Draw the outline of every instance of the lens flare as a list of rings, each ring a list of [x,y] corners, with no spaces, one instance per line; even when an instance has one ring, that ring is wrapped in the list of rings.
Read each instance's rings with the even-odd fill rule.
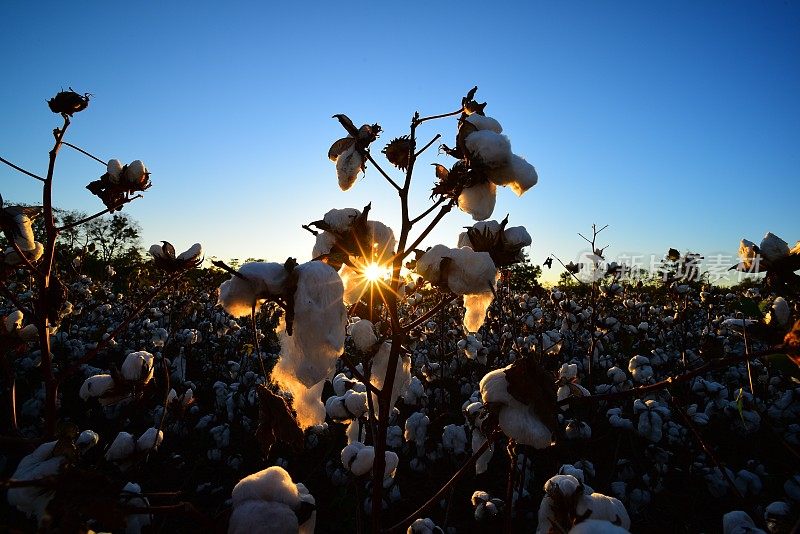
[[[382,266],[376,263],[370,263],[365,266],[362,272],[362,276],[369,282],[377,282],[382,279],[386,278],[390,273],[390,269],[384,266]]]

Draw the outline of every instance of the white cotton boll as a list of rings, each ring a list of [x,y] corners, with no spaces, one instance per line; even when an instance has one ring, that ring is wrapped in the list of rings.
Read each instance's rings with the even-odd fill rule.
[[[323,231],[316,236],[314,246],[312,252],[312,260],[328,254],[332,251],[336,242],[336,236],[332,233],[327,231]]]
[[[464,295],[464,304],[466,311],[464,318],[464,326],[468,331],[475,332],[482,326],[485,320],[487,310],[493,299],[493,293],[481,293],[483,294],[469,295]]]
[[[723,515],[723,534],[765,534],[763,530],[756,528],[755,524],[751,517],[744,511],[732,511]]]
[[[189,249],[182,253],[177,256],[177,260],[184,261],[194,261],[198,259],[202,256],[202,246],[200,243],[196,243],[189,248]]]
[[[289,506],[280,503],[267,501],[249,500],[234,508],[229,521],[228,534],[298,534],[299,528],[297,516]]]
[[[142,494],[141,487],[137,484],[129,482],[123,487],[121,501],[127,506],[139,508],[148,508],[150,504],[148,499],[141,497],[133,496]],[[140,534],[144,528],[151,524],[152,516],[149,514],[133,514],[125,516],[126,534]]]
[[[777,297],[774,301],[770,310],[767,314],[765,320],[767,324],[779,326],[786,326],[789,322],[791,311],[787,301],[782,297]]]
[[[343,287],[341,279],[334,269],[322,262],[312,261],[295,268],[298,274],[297,287],[294,297],[294,307],[293,336],[287,333],[283,317],[278,330],[281,347],[281,357],[274,371],[287,380],[292,376],[309,388],[331,376],[338,358],[343,351],[347,318],[343,298]]]
[[[742,239],[739,246],[738,255],[742,263],[742,265],[745,270],[749,270],[753,267],[755,258],[758,256],[755,243],[745,239]]]
[[[350,328],[350,334],[356,347],[359,351],[366,352],[370,351],[378,341],[374,331],[374,326],[372,322],[366,319],[362,319],[354,323]]]
[[[428,250],[417,261],[415,271],[419,274],[426,280],[434,284],[440,283],[441,273],[441,262],[444,257],[449,255],[451,249],[445,245],[437,244]]]
[[[138,450],[143,451],[156,450],[163,441],[163,431],[156,429],[158,428],[151,427],[146,430],[139,438],[136,445]]]
[[[116,437],[105,454],[106,461],[118,462],[124,460],[133,455],[136,450],[136,440],[130,433],[124,432],[120,432]]]
[[[625,429],[633,429],[633,424],[631,420],[622,417],[622,408],[612,408],[607,411],[607,416],[611,425],[616,428]]]
[[[38,242],[33,242],[33,248],[28,250],[24,250],[25,257],[32,262],[38,261],[42,257],[44,250],[42,243]],[[4,251],[5,256],[4,261],[7,265],[18,265],[22,260],[16,252],[11,246]]]
[[[510,142],[507,137],[492,130],[479,130],[468,135],[465,140],[465,146],[470,155],[472,160],[478,160],[486,167],[493,169],[505,166],[510,163],[512,155]]]
[[[14,217],[17,233],[14,237],[14,240],[19,247],[23,252],[27,252],[36,248],[32,225],[33,220],[23,213],[19,213]]]
[[[760,494],[763,486],[760,478],[755,474],[749,471],[743,469],[738,472],[734,480],[734,484],[738,490],[744,497],[755,496]]]
[[[368,410],[367,398],[365,392],[357,392],[352,390],[348,390],[343,397],[344,405],[354,418],[358,418],[365,414]]]
[[[497,120],[491,117],[476,114],[472,114],[467,117],[464,120],[477,128],[477,130],[487,130],[492,131],[498,134],[502,133],[502,126]]]
[[[7,332],[14,332],[21,329],[24,316],[22,312],[16,309],[15,311],[6,316],[4,323],[5,328]]]
[[[349,469],[354,475],[359,476],[365,475],[371,471],[374,461],[375,452],[373,446],[366,446],[359,442],[354,442],[347,446],[342,451],[341,456],[344,467]]]
[[[363,167],[364,160],[353,144],[336,158],[336,168],[339,186],[342,191],[347,191],[352,187]]]
[[[154,357],[151,353],[144,351],[139,351],[128,354],[121,367],[121,374],[126,380],[133,381],[142,381],[146,383],[152,379],[154,372]]]
[[[369,282],[361,273],[345,264],[340,268],[339,275],[343,285],[343,301],[345,305],[349,306],[358,302],[369,290]]]
[[[112,376],[107,374],[102,374],[98,375],[95,375],[86,379],[80,388],[79,395],[83,400],[87,400],[92,397],[99,397],[111,390],[114,386],[114,380]]]
[[[437,527],[435,523],[429,518],[419,518],[414,521],[407,529],[407,534],[433,534],[437,531]]]
[[[513,177],[507,184],[512,191],[519,197],[538,183],[538,175],[534,166],[521,157],[516,155],[512,155],[511,166],[511,174]]]
[[[507,228],[504,232],[505,241],[511,246],[516,247],[521,247],[530,246],[532,243],[532,238],[524,226],[520,226]]]
[[[412,378],[408,388],[404,396],[404,400],[407,405],[419,405],[425,398],[425,390],[423,384],[416,376],[412,376]]]
[[[790,521],[792,512],[790,506],[785,502],[781,501],[777,501],[770,504],[765,508],[764,515],[764,520],[770,533],[776,533],[788,531],[791,525]]]
[[[370,382],[378,389],[383,389],[390,359],[391,347],[391,342],[385,342],[381,346],[373,358]],[[395,371],[395,377],[389,407],[393,407],[399,397],[403,396],[411,381],[411,359],[407,356],[401,356],[398,361]],[[373,393],[373,404],[377,406],[377,398]]]
[[[572,364],[564,363],[559,370],[559,378],[567,380],[572,380],[577,378],[577,374],[578,368],[577,364]]]
[[[100,437],[97,433],[91,430],[83,430],[79,435],[75,442],[76,447],[81,451],[84,452],[89,449],[96,445],[99,441]]]
[[[763,258],[772,263],[781,259],[789,254],[789,247],[787,242],[768,231],[761,242],[759,249]]]
[[[499,424],[504,433],[519,443],[532,446],[538,449],[549,447],[553,440],[552,433],[536,414],[533,408],[518,401],[508,391],[508,382],[505,375],[505,370],[511,367],[497,369],[486,374],[480,382],[480,393],[484,403],[495,402],[503,405],[499,414]]]
[[[384,476],[394,478],[397,466],[399,465],[399,457],[395,452],[391,451],[385,451],[385,459]]]
[[[291,477],[286,470],[278,466],[272,466],[241,479],[232,490],[232,500],[234,507],[248,500],[270,501],[284,504],[293,509],[300,505],[300,497],[297,487],[292,481]]]
[[[258,301],[266,298],[270,295],[277,296],[284,295],[288,278],[288,274],[283,265],[278,263],[256,262],[250,262],[243,265],[238,271],[245,279],[234,276],[229,280],[222,283],[220,287],[219,303],[229,313],[235,317],[242,317],[250,314],[253,307]]]
[[[450,291],[458,295],[473,295],[487,292],[491,293],[496,284],[497,269],[488,252],[476,252],[467,246],[463,248],[451,249],[445,256],[451,259],[446,271],[447,278],[446,283]]]
[[[362,439],[361,432],[361,424],[358,419],[353,419],[347,427],[345,432],[347,437],[347,441],[348,445],[358,442]]]
[[[296,379],[292,371],[280,365],[283,357],[273,369],[272,374],[272,380],[284,391],[289,392],[292,396],[292,406],[297,414],[297,421],[301,428],[305,429],[325,422],[326,409],[321,399],[322,391],[325,384],[325,379],[309,388]]]
[[[457,201],[460,210],[472,216],[473,220],[478,221],[487,219],[492,216],[496,201],[496,185],[491,182],[483,182],[463,189]]]
[[[119,160],[115,159],[110,159],[107,164],[107,169],[106,171],[109,176],[110,181],[115,184],[118,183],[123,170],[123,164]]]
[[[582,516],[591,511],[590,517],[594,519],[605,520],[614,523],[619,523],[621,527],[626,530],[630,528],[630,520],[629,515],[623,504],[616,498],[597,493],[584,494],[579,501],[576,510],[578,516]]]
[[[419,447],[425,446],[424,445],[427,434],[427,429],[430,422],[429,417],[421,412],[415,412],[408,417],[405,424],[404,437],[405,441],[414,443]]]
[[[568,531],[568,534],[628,534],[629,531],[606,520],[592,519],[587,519],[577,524]]]
[[[476,474],[481,474],[487,471],[489,462],[490,462],[494,451],[494,446],[490,445],[486,451],[477,459],[475,464]],[[487,439],[479,428],[475,428],[472,433],[471,444],[471,449],[473,454],[475,453],[483,446]]]
[[[346,208],[342,209],[332,209],[325,214],[322,221],[334,232],[343,233],[349,230],[354,220],[361,215],[361,211],[354,208]]]
[[[62,456],[53,456],[53,452],[57,443],[55,440],[41,445],[30,454],[24,457],[20,462],[11,478],[16,481],[37,480],[48,476],[55,475],[60,471],[61,465],[66,459]],[[34,517],[41,522],[45,515],[46,508],[53,495],[53,491],[37,486],[10,488],[7,493],[7,499],[10,504],[29,517]]]
[[[148,171],[142,160],[135,160],[129,164],[125,170],[124,177],[129,183],[136,184],[142,184]]]
[[[443,427],[442,444],[445,450],[448,450],[457,455],[464,454],[466,450],[467,439],[465,428],[461,425],[450,424]]]

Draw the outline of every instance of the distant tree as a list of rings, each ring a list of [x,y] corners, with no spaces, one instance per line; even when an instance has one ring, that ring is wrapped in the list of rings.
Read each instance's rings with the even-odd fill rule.
[[[541,289],[540,279],[542,272],[541,266],[532,264],[529,257],[526,254],[524,261],[514,264],[508,269],[509,275],[508,274],[509,285],[512,290],[530,292]]]
[[[107,263],[125,258],[129,258],[133,255],[138,255],[140,246],[139,242],[141,229],[137,221],[125,214],[115,214],[110,218],[104,217],[93,220],[87,226],[87,235],[91,242],[95,244],[97,253],[102,260]]]

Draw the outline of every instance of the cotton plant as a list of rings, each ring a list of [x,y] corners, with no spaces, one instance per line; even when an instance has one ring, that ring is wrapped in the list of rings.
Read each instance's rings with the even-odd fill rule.
[[[538,514],[537,534],[546,534],[553,528],[565,529],[587,517],[593,520],[607,521],[626,530],[630,528],[631,521],[627,511],[622,503],[616,498],[597,493],[589,493],[584,485],[574,476],[567,474],[561,474],[550,478],[544,485],[545,494],[541,502]]]
[[[474,510],[474,516],[476,520],[481,521],[488,520],[498,515],[503,509],[505,505],[503,500],[492,496],[487,492],[478,490],[474,492],[471,498],[471,502]]]

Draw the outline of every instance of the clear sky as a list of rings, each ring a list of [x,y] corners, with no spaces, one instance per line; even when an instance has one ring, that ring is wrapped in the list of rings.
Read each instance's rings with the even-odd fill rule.
[[[372,200],[374,217],[398,230],[397,197],[373,168],[347,194],[340,191],[326,149],[344,132],[331,115],[346,112],[357,124],[379,122],[385,133],[373,146],[373,155],[393,137],[407,132],[411,113],[434,114],[455,110],[467,89],[479,85],[478,99],[488,101],[487,113],[501,121],[516,153],[525,156],[539,170],[539,184],[519,199],[508,189],[499,190],[495,218],[511,213],[511,225],[524,224],[533,236],[532,259],[539,264],[552,251],[568,262],[584,247],[576,232],[587,232],[592,222],[611,225],[601,236],[611,258],[624,254],[661,254],[669,248],[733,256],[742,236],[757,242],[770,230],[793,244],[800,236],[800,3],[795,1],[577,2],[133,2],[32,2],[10,0],[0,3],[0,155],[36,172],[45,173],[52,128],[60,123],[44,103],[63,86],[94,94],[89,110],[76,116],[67,139],[104,158],[143,159],[152,172],[153,188],[126,209],[143,226],[143,245],[169,239],[180,251],[199,240],[209,256],[309,259],[314,238],[299,226],[320,218],[331,207],[361,207]],[[104,206],[83,187],[104,172],[100,165],[66,149],[58,161],[56,205],[91,213]],[[0,165],[0,190],[5,198],[28,203],[40,202],[39,183]],[[453,163],[433,149],[420,164],[414,183],[413,212],[424,210],[433,178],[430,162]],[[426,244],[454,244],[459,228],[472,223],[468,215],[453,211]],[[440,132],[451,145],[457,124],[452,119],[427,123],[420,131],[420,143]]]

